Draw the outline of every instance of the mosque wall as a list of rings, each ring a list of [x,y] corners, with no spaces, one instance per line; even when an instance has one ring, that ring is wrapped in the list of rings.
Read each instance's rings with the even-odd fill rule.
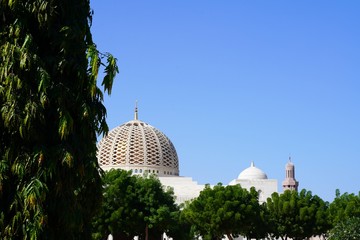
[[[258,191],[259,195],[259,203],[266,202],[267,198],[271,197],[271,194],[278,191],[277,186],[278,184],[276,179],[237,179],[236,181],[231,183],[230,185],[240,184],[240,186],[249,190],[252,186],[253,187]]]

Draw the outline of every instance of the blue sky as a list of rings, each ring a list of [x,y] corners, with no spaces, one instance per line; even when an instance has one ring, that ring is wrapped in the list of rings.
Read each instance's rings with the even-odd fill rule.
[[[107,119],[110,129],[133,119],[134,101],[138,100],[140,120],[146,122],[164,132],[174,143],[180,159],[180,175],[190,177],[202,184],[228,183],[253,162],[271,178],[278,180],[280,192],[285,173],[285,166],[290,155],[296,168],[296,178],[300,183],[300,189],[306,189],[328,201],[332,201],[336,190],[357,194],[360,190],[360,78],[360,1],[309,1],[240,1],[236,0],[220,1],[211,0],[153,1],[98,0],[90,2],[94,12],[92,30],[93,38],[100,51],[112,53],[118,60],[120,72],[116,78],[111,96],[104,98],[108,113]]]

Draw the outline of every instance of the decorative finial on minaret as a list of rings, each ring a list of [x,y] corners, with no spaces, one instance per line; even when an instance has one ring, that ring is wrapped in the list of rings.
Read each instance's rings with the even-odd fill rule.
[[[135,107],[134,120],[138,120],[138,112],[137,101],[136,99]]]

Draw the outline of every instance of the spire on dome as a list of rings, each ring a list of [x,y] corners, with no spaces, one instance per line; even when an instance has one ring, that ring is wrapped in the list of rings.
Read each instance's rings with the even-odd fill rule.
[[[251,167],[254,167],[255,166],[253,161],[251,161]]]
[[[134,120],[138,120],[138,112],[137,101],[136,99],[135,107]]]

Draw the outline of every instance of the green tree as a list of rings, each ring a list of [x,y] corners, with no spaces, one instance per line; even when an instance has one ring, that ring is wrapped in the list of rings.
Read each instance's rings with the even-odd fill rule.
[[[95,216],[93,221],[94,229],[93,239],[105,239],[109,234],[113,235],[114,240],[118,239],[129,240],[133,239],[137,234],[143,230],[138,223],[142,221],[142,217],[139,211],[140,208],[135,188],[137,187],[136,183],[137,179],[135,176],[131,176],[131,172],[112,169],[104,174],[103,179],[104,188],[102,205],[98,214]]]
[[[240,187],[240,185],[228,186],[224,187],[220,183],[212,188],[208,185],[200,193],[199,197],[193,200],[193,201],[183,209],[186,220],[194,226],[197,233],[201,235],[205,239],[221,239],[225,234],[230,239],[239,234],[248,235],[253,228],[253,223],[256,222],[260,215],[260,209],[258,201],[258,194],[253,187],[250,191],[248,191]]]
[[[266,205],[264,203],[260,205],[259,206],[259,214],[255,214],[257,215],[249,222],[248,228],[244,229],[243,233],[241,234],[245,236],[249,239],[262,239],[266,238],[269,234],[270,229],[269,229],[267,217],[268,216],[267,211]]]
[[[273,193],[271,198],[268,199],[266,204],[268,215],[269,227],[271,230],[271,235],[278,238],[285,239],[289,237],[293,239],[301,239],[308,238],[315,235],[320,235],[325,233],[329,230],[330,226],[328,219],[328,203],[323,201],[322,199],[308,191],[304,189],[300,192],[288,190],[281,194]]]
[[[356,195],[352,193],[351,194],[347,193],[342,194],[341,195],[339,190],[336,190],[336,195],[335,199],[331,203],[329,207],[330,217],[332,221],[333,226],[336,226],[338,223],[343,222],[352,217],[355,217],[360,218],[360,192]]]
[[[91,217],[99,202],[101,194],[101,182],[96,155],[96,135],[107,133],[108,129],[105,119],[106,110],[102,103],[104,94],[97,86],[97,76],[103,62],[106,58],[105,76],[102,82],[105,91],[110,93],[114,77],[117,72],[116,59],[109,55],[100,54],[93,43],[90,30],[92,15],[88,0],[80,1],[67,0],[61,1],[32,0],[1,0],[0,5],[0,99],[1,106],[0,125],[0,239],[89,239]]]
[[[175,216],[175,220],[174,224],[171,224],[168,233],[168,235],[177,240],[186,240],[193,239],[195,238],[193,226],[187,221],[184,215],[184,211],[179,210]],[[186,204],[181,204],[180,208]]]
[[[331,230],[329,235],[330,235],[328,239],[331,240],[349,240],[360,239],[360,218],[358,217],[350,217],[346,219],[346,220],[338,222],[336,226]]]
[[[132,239],[139,235],[140,239],[160,239],[161,235],[165,232],[169,234],[175,233],[174,229],[170,226],[177,224],[179,216],[179,210],[174,201],[173,191],[169,190],[165,191],[159,180],[154,176],[147,176],[143,177],[137,176],[132,176],[130,172],[118,169],[113,169],[105,173],[104,178],[103,203],[98,215],[93,219],[94,230],[93,239],[102,239],[112,233],[114,240],[119,239],[125,240]]]
[[[179,210],[177,205],[175,203],[175,198],[172,189],[164,189],[160,182],[154,175],[149,175],[144,177],[138,177],[137,186],[135,190],[136,194],[139,199],[139,205],[142,218],[143,216],[143,221],[138,223],[143,228],[143,232],[138,235],[146,240],[156,240],[161,239],[161,236],[164,232],[169,234],[169,230],[172,224],[175,224],[177,220],[177,215]]]

